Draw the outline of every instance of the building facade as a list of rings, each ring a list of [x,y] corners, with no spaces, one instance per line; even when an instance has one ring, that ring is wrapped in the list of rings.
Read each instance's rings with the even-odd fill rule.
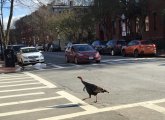
[[[102,40],[115,39],[125,39],[128,41],[135,39],[144,39],[151,40],[157,44],[159,50],[160,49],[165,49],[165,15],[162,14],[162,10],[165,9],[165,1],[163,0],[161,0],[154,2],[152,0],[148,0],[147,3],[147,15],[145,16],[143,25],[144,26],[140,25],[140,21],[139,18],[131,19],[127,19],[124,14],[114,20],[113,20],[109,17],[106,18],[100,22],[101,23],[97,25],[97,35],[96,37]],[[142,28],[143,26],[143,30],[142,32]]]

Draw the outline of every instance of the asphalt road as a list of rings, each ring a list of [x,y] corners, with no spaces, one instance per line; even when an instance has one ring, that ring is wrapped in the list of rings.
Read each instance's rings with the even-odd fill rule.
[[[18,73],[0,75],[0,120],[59,120],[63,119],[78,120],[93,120],[97,119],[106,120],[165,120],[165,83],[164,79],[165,67],[165,58],[138,58],[114,56],[103,56],[103,61],[99,64],[94,64],[96,63],[88,64],[76,65],[72,63],[66,64],[64,60],[63,53],[46,53],[46,66],[44,69],[30,70],[31,69]],[[84,80],[104,88],[111,93],[98,94],[98,102],[94,104],[95,97],[82,101],[83,98],[88,97],[87,93],[83,91],[83,85],[77,76],[82,76]],[[54,65],[50,68],[49,64]]]

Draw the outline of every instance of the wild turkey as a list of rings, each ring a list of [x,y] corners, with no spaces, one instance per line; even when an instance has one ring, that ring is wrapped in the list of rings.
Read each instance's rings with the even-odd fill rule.
[[[87,92],[89,95],[89,97],[87,98],[82,99],[85,100],[91,98],[91,94],[92,95],[96,96],[96,100],[93,102],[97,102],[97,94],[100,93],[104,93],[105,92],[110,93],[108,91],[102,88],[90,83],[86,82],[82,79],[83,78],[79,76],[76,78],[79,78],[84,85],[83,91],[85,91],[85,88]]]

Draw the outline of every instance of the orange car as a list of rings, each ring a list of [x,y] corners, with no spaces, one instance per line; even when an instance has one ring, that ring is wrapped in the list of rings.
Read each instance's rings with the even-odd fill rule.
[[[123,56],[130,55],[134,55],[134,57],[138,57],[140,55],[156,55],[156,45],[152,43],[150,42],[152,41],[144,40],[133,40],[129,42],[128,45],[123,47],[122,50],[122,54]]]

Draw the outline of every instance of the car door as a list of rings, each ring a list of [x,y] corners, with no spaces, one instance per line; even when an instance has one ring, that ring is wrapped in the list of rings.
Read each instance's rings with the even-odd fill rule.
[[[113,46],[113,41],[111,39],[107,44],[106,53],[110,53],[111,52],[112,44]]]
[[[130,41],[132,42],[129,42],[125,50],[126,54],[132,54],[133,49],[134,47],[133,48],[134,44],[134,41]]]

